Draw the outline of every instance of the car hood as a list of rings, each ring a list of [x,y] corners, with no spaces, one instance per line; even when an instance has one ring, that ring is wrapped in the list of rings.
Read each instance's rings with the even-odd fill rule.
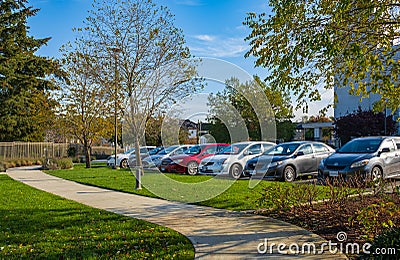
[[[172,160],[173,160],[173,161],[182,159],[192,157],[191,155],[181,154],[180,155],[176,155],[169,158]],[[194,154],[193,157],[195,156]]]
[[[228,158],[232,158],[236,155],[219,154],[215,154],[217,155],[213,155],[204,159],[202,159],[208,162],[217,162],[224,161]]]
[[[334,153],[325,159],[325,164],[327,165],[331,165],[344,166],[352,164],[354,162],[372,158],[375,154],[368,154],[348,153]]]
[[[166,155],[151,155],[153,156],[149,156],[144,159],[148,161],[151,160],[157,160],[161,159]]]
[[[258,157],[256,157],[257,161],[264,162],[274,162],[286,160],[291,158],[294,156],[288,155],[290,156],[284,155],[279,155],[281,156],[275,155],[277,156],[266,155],[262,155]]]

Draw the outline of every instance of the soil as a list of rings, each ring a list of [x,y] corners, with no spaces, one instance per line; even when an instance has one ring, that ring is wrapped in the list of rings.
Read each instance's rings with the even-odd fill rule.
[[[382,223],[388,223],[389,218],[395,227],[400,227],[400,216],[399,212],[400,204],[400,199],[398,194],[381,194],[379,195],[371,195],[360,197],[349,198],[344,201],[337,203],[323,202],[312,206],[306,205],[288,210],[276,212],[259,212],[260,214],[265,215],[294,224],[315,233],[329,241],[338,242],[337,236],[339,232],[344,232],[348,235],[344,243],[359,243],[359,245],[369,242],[384,229]],[[366,220],[367,217],[357,218],[361,213],[369,213],[370,219],[364,225],[362,220]],[[358,255],[347,255],[351,259],[356,259]],[[368,206],[371,210],[366,210]],[[371,227],[366,227],[369,223]]]

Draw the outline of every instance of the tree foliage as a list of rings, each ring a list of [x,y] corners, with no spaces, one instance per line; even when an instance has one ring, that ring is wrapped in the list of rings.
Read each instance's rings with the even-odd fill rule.
[[[383,112],[377,113],[370,110],[364,111],[360,108],[353,113],[347,115],[339,118],[335,122],[335,130],[337,135],[340,139],[342,144],[343,144],[356,137],[369,136],[375,136],[392,135],[396,133],[396,123],[393,119],[392,115],[386,117],[386,134],[385,131],[385,116]]]
[[[241,83],[238,79],[234,78],[227,80],[225,88],[223,92],[219,92],[209,97],[209,104],[211,107],[211,116],[209,120],[213,123],[210,131],[213,136],[218,137],[217,140],[226,142],[231,141],[229,128],[231,129],[238,126],[228,127],[229,122],[223,122],[225,118],[230,118],[235,122],[239,121],[239,117],[243,120],[248,132],[248,135],[251,140],[262,140],[260,121],[262,118],[257,115],[253,106],[245,96],[237,90],[244,89],[251,91],[256,85],[261,88],[268,100],[258,100],[256,106],[262,102],[269,103],[268,106],[261,108],[270,110],[272,113],[271,117],[276,125],[276,138],[281,139],[290,140],[294,134],[295,126],[287,123],[293,116],[293,108],[291,104],[289,96],[279,91],[268,87],[265,82],[261,81],[258,77],[254,77],[254,81],[250,82]],[[233,106],[231,107],[238,111],[238,115],[229,115],[225,116],[227,108],[220,105],[226,102]]]
[[[28,141],[43,141],[45,134],[45,129],[53,115],[53,110],[57,103],[52,99],[49,91],[57,88],[49,78],[52,75],[62,76],[56,62],[48,58],[35,55],[36,51],[50,40],[50,38],[36,39],[29,35],[29,28],[27,25],[27,18],[34,16],[39,10],[26,6],[27,1],[23,0],[4,0],[0,2],[0,114],[0,141],[15,141],[19,140]]]
[[[350,86],[350,94],[366,97],[373,93],[380,94],[382,98],[376,108],[382,110],[384,103],[393,111],[400,107],[399,71],[400,67],[400,55],[398,45],[394,46],[395,42],[400,40],[400,2],[393,0],[328,0],[306,1],[288,1],[270,0],[269,4],[272,9],[272,15],[249,13],[244,23],[253,31],[246,39],[250,42],[251,50],[245,55],[257,57],[256,65],[269,69],[270,73],[267,79],[274,87],[286,92],[292,92],[297,98],[298,107],[307,108],[308,102],[320,99],[320,85],[327,89],[332,88],[335,84],[339,87]]]
[[[96,58],[91,55],[91,50],[86,48],[79,39],[73,44],[67,44],[63,49],[63,57],[60,61],[67,75],[67,81],[60,83],[63,87],[62,106],[62,115],[65,121],[65,127],[70,135],[80,141],[84,148],[87,169],[91,167],[91,162],[90,153],[92,145],[102,137],[110,136],[113,129],[113,118],[111,112],[114,108],[110,99],[110,93],[105,84],[111,81],[107,77],[98,73],[104,71],[98,65]]]

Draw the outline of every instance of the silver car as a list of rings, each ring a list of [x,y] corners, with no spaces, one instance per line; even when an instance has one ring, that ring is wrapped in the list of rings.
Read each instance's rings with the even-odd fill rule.
[[[174,145],[166,148],[165,148],[159,152],[157,154],[146,157],[142,160],[142,164],[144,168],[153,168],[158,167],[161,165],[161,161],[165,158],[171,156],[182,154],[192,146],[193,145]]]
[[[199,174],[214,175],[223,174],[228,175],[236,179],[240,178],[242,176],[244,167],[247,161],[261,154],[266,150],[276,145],[275,143],[269,142],[260,141],[258,142],[241,142],[233,144],[229,146],[217,154],[213,156],[204,159],[200,162],[199,169]]]

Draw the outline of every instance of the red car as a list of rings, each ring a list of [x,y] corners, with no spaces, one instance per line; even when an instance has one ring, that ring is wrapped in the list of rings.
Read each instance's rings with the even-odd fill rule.
[[[196,145],[192,147],[183,154],[170,157],[163,159],[159,168],[161,172],[166,172],[187,173],[191,175],[197,174],[198,165],[202,159],[209,157],[217,153],[222,150],[230,144],[218,143],[212,143],[210,144],[204,144]]]

